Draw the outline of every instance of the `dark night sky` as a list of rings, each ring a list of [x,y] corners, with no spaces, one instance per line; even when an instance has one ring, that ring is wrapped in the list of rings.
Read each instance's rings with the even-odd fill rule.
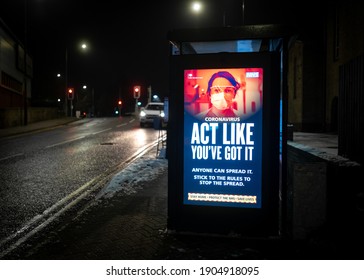
[[[163,97],[169,95],[168,70],[169,43],[167,39],[167,32],[172,29],[199,27],[214,27],[223,25],[223,14],[225,10],[225,25],[237,26],[242,24],[242,0],[219,0],[201,1],[205,6],[205,10],[198,16],[192,13],[190,7],[192,0],[131,1],[127,2],[112,0],[98,1],[72,0],[28,0],[27,25],[27,49],[33,59],[34,70],[33,89],[32,94],[34,98],[46,98],[55,99],[61,95],[59,81],[56,77],[57,72],[65,73],[65,49],[68,49],[69,84],[74,86],[76,90],[83,84],[91,85],[95,90],[95,94],[100,102],[112,106],[118,96],[132,95],[132,86],[138,84],[142,86],[142,94],[147,91],[147,87],[151,84],[153,92]],[[283,6],[276,4],[283,1],[245,0],[244,24],[282,23]],[[25,0],[1,0],[0,16],[19,38],[24,43]],[[87,53],[81,51],[79,44],[85,41],[89,47]]]

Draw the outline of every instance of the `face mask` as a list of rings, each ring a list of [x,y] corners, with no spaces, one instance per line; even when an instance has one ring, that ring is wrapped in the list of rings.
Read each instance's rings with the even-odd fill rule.
[[[227,103],[224,97],[224,93],[222,92],[220,93],[216,93],[211,95],[211,102],[217,109],[222,110],[227,109]]]

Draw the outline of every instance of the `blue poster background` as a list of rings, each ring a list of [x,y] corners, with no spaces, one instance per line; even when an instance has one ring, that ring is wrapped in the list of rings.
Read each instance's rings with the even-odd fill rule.
[[[262,179],[261,181],[262,171],[262,107],[261,109],[248,118],[240,121],[208,121],[208,123],[217,123],[216,136],[216,144],[199,144],[201,150],[205,146],[221,146],[222,154],[222,159],[213,159],[210,152],[207,159],[201,158],[202,159],[193,158],[193,154],[191,141],[193,130],[193,126],[201,127],[202,123],[207,122],[194,117],[187,109],[184,112],[184,204],[251,208],[261,208]],[[254,141],[254,145],[247,145],[253,148],[251,152],[251,159],[245,160],[245,151],[246,145],[235,145],[223,144],[223,124],[226,123],[226,127],[230,129],[232,122],[239,126],[243,123],[248,124],[253,124],[251,139]],[[250,196],[255,197],[255,202],[243,202],[220,200],[218,195],[239,196]],[[241,156],[240,160],[226,160],[224,151],[226,147],[235,149],[241,146]],[[189,199],[189,193],[198,194],[214,194],[216,199],[211,199],[207,200],[201,199],[193,200]],[[207,130],[206,135],[212,132]],[[226,135],[230,135],[228,130]]]

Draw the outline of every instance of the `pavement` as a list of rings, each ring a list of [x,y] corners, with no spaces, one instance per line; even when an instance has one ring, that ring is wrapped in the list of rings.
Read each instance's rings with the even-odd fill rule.
[[[168,167],[156,178],[138,187],[138,191],[130,194],[120,194],[107,199],[94,200],[81,209],[75,209],[65,217],[59,220],[20,245],[2,258],[12,260],[220,260],[239,259],[246,260],[337,259],[353,259],[350,249],[356,245],[350,240],[341,238],[336,234],[328,234],[324,230],[304,240],[293,240],[285,237],[273,238],[250,238],[235,236],[225,236],[201,234],[183,234],[169,231],[167,227]],[[325,153],[337,154],[337,136],[298,133],[294,135],[294,142],[304,145],[311,144],[319,149],[326,149]],[[81,121],[74,118],[62,118],[6,129],[0,129],[0,137],[12,136],[22,133],[27,133],[62,125],[70,122]],[[150,151],[155,156],[156,151]],[[161,158],[157,160],[168,160]]]
[[[55,127],[65,125],[69,123],[82,120],[76,117],[61,117],[63,118],[58,118],[42,121],[32,123],[25,125],[17,126],[6,128],[1,128],[0,131],[0,138],[3,137],[13,136],[15,135],[29,133],[41,130],[47,129],[51,129]]]

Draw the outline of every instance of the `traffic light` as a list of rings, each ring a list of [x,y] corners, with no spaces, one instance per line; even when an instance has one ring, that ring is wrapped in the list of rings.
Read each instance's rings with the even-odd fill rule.
[[[134,86],[133,92],[134,98],[138,99],[139,97],[140,99],[140,86]]]
[[[122,101],[120,100],[118,100],[118,106],[120,107],[122,105]]]
[[[68,100],[73,100],[74,98],[74,88],[68,88],[67,90],[67,94]]]

